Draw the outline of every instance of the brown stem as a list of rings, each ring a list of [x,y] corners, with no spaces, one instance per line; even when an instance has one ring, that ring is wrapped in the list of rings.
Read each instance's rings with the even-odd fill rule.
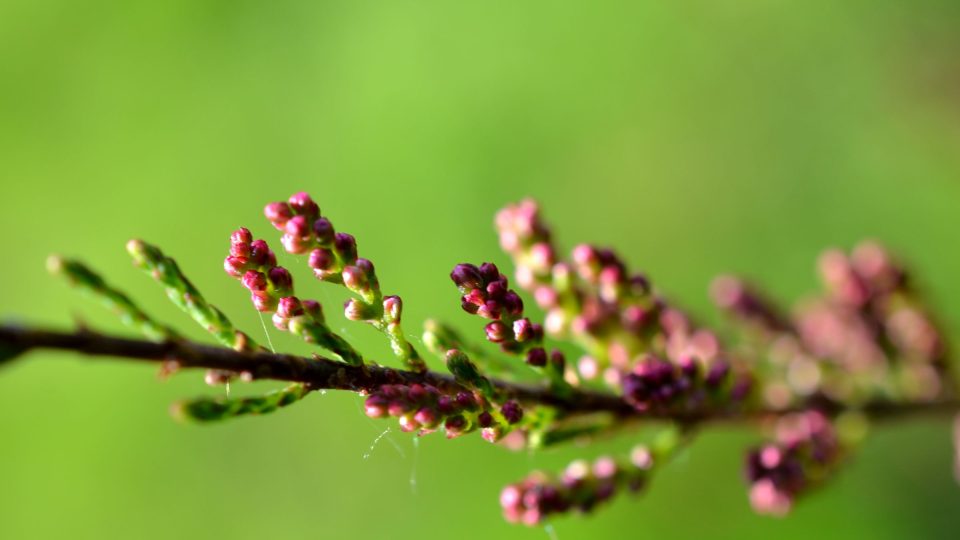
[[[401,384],[425,383],[444,388],[462,389],[450,375],[429,371],[421,373],[374,365],[355,366],[318,356],[310,358],[293,355],[264,352],[240,352],[228,348],[180,340],[159,342],[110,336],[85,330],[70,333],[0,324],[0,348],[22,354],[35,349],[67,350],[89,355],[108,356],[152,362],[175,362],[178,368],[207,368],[247,374],[254,379],[267,379],[306,383],[313,389],[332,389],[362,392],[374,389],[384,384]],[[744,413],[701,413],[681,415],[658,412],[638,412],[616,395],[586,390],[576,389],[563,399],[544,387],[491,379],[492,383],[502,392],[524,403],[553,406],[568,414],[611,413],[623,417],[669,420],[691,425],[710,420],[746,420],[769,415],[782,414],[789,411],[759,410]],[[923,414],[948,414],[960,411],[960,399],[946,399],[932,402],[873,402],[856,408],[874,419],[887,419]],[[841,404],[822,404],[818,404],[836,414],[848,408]]]

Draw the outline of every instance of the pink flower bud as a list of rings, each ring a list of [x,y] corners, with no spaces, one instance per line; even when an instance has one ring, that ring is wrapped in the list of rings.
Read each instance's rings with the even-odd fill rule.
[[[283,230],[288,220],[293,217],[293,211],[287,203],[283,202],[275,202],[267,205],[264,209],[265,217],[270,221],[273,226],[279,230]]]
[[[364,292],[368,287],[367,275],[362,269],[356,266],[346,266],[341,273],[344,285],[353,292]]]
[[[511,338],[510,330],[506,324],[501,321],[493,321],[485,326],[486,337],[489,342],[496,343],[501,343]]]
[[[304,238],[310,235],[311,227],[305,216],[299,215],[287,221],[284,229],[287,234],[299,238]]]
[[[319,216],[319,207],[306,192],[300,192],[291,196],[288,200],[290,206],[296,214],[309,217],[311,222]]]
[[[230,275],[239,279],[247,270],[249,263],[248,259],[240,257],[228,256],[224,262],[224,270]]]
[[[365,320],[367,316],[366,313],[366,309],[362,302],[355,298],[347,300],[344,306],[344,315],[348,320],[359,321]]]
[[[402,309],[402,299],[398,296],[386,296],[383,301],[384,314],[386,319],[392,322],[396,322],[400,320]]]
[[[284,318],[290,318],[304,314],[304,310],[302,305],[298,298],[294,296],[280,298],[277,309],[277,315]]]
[[[253,270],[249,270],[243,275],[242,280],[243,286],[252,292],[259,292],[267,290],[267,280],[263,273]]]

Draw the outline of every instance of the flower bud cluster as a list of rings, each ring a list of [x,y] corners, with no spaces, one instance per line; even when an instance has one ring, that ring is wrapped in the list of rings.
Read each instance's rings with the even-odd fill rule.
[[[709,333],[692,328],[681,313],[653,294],[650,282],[643,274],[631,273],[622,259],[612,250],[585,244],[575,246],[568,261],[559,259],[548,227],[543,223],[536,203],[528,200],[501,210],[496,219],[501,245],[512,258],[517,268],[517,281],[522,288],[532,292],[537,304],[547,311],[544,327],[547,333],[557,337],[571,335],[588,352],[578,362],[580,375],[587,380],[603,374],[608,382],[615,386],[645,352],[654,351],[675,362],[685,355],[697,355],[707,364],[716,354],[716,339]]]
[[[291,274],[284,267],[278,266],[275,255],[264,240],[254,240],[249,230],[244,227],[232,232],[230,253],[224,262],[224,269],[230,275],[240,280],[244,287],[250,291],[252,301],[257,310],[263,312],[271,312],[277,309],[280,298],[293,294],[293,280]]]
[[[742,281],[732,276],[720,276],[713,281],[710,292],[715,304],[719,308],[740,320],[754,325],[758,328],[772,334],[793,332],[793,326],[788,317],[781,313],[777,307],[765,297]]]
[[[747,455],[745,475],[750,485],[749,495],[751,503],[757,513],[783,515],[790,511],[797,497],[826,478],[843,458],[843,451],[834,428],[824,415],[815,410],[785,416],[778,421],[775,441],[750,451]]]
[[[542,325],[531,322],[529,318],[523,317],[523,302],[517,293],[509,288],[508,278],[492,263],[487,262],[478,267],[472,264],[463,263],[456,266],[449,276],[461,292],[461,306],[466,312],[493,320],[484,327],[487,341],[498,344],[503,351],[515,354],[522,354],[529,365],[539,367],[547,366],[549,357],[542,345],[544,334]],[[561,364],[565,364],[559,351],[555,351]]]
[[[653,454],[644,446],[637,446],[631,454],[631,459],[626,462],[620,462],[608,456],[601,457],[590,463],[584,460],[573,461],[556,479],[536,471],[521,482],[506,486],[501,492],[500,501],[504,516],[508,521],[533,526],[541,523],[552,515],[570,512],[588,513],[599,504],[609,500],[619,491],[624,489],[635,493],[644,487],[654,466]]]
[[[290,253],[308,255],[308,264],[318,280],[341,284],[358,296],[348,300],[344,306],[344,314],[347,319],[366,322],[376,327],[388,336],[395,354],[410,368],[419,371],[426,370],[426,365],[404,335],[400,326],[402,302],[399,296],[383,296],[374,266],[370,260],[358,257],[357,242],[351,234],[336,232],[330,220],[320,214],[319,207],[307,193],[301,192],[293,195],[286,201],[270,203],[264,208],[264,214],[274,227],[283,232],[281,240],[285,250]]]
[[[748,396],[753,380],[746,374],[734,375],[730,363],[718,357],[707,369],[704,364],[691,356],[684,356],[677,362],[672,362],[647,354],[634,364],[630,372],[623,375],[622,384],[624,399],[640,411],[647,411],[687,413],[704,410],[709,407],[737,407]]]
[[[826,292],[823,296],[803,303],[791,322],[760,295],[735,278],[723,277],[713,283],[713,299],[724,310],[762,330],[755,356],[769,361],[762,394],[768,405],[779,408],[795,405],[816,394],[837,402],[858,402],[882,392],[898,399],[935,399],[951,382],[946,375],[945,350],[941,335],[916,293],[909,287],[906,273],[881,246],[871,241],[859,245],[848,255],[838,250],[828,250],[819,259],[819,269]]]
[[[944,341],[941,333],[926,310],[917,294],[908,285],[906,273],[882,247],[870,241],[856,247],[849,256],[837,250],[826,251],[820,258],[820,272],[827,291],[825,299],[809,304],[801,313],[797,324],[804,347],[821,358],[829,358],[845,371],[863,379],[872,379],[867,386],[875,387],[883,384],[888,375],[885,371],[891,369],[900,374],[899,391],[906,398],[933,399],[947,383],[943,375],[946,366]]]
[[[332,351],[351,364],[362,364],[362,358],[348,343],[329,329],[325,323],[322,306],[314,300],[301,300],[294,295],[294,284],[292,275],[283,267],[277,266],[276,257],[264,240],[253,240],[249,230],[242,228],[232,233],[230,253],[224,264],[225,271],[232,276],[239,279],[242,285],[250,291],[253,304],[259,312],[273,313],[272,322],[277,328],[300,336],[308,342],[315,343]]]
[[[555,249],[551,241],[551,232],[541,220],[537,203],[529,198],[517,204],[511,204],[498,212],[495,221],[502,249],[514,259],[517,281],[522,289],[533,292],[543,287],[543,294],[552,295],[552,267],[557,262]]]
[[[366,398],[364,407],[366,415],[372,418],[398,417],[401,429],[406,432],[417,432],[422,435],[442,429],[450,439],[482,428],[484,438],[493,442],[512,425],[520,422],[524,414],[515,401],[507,401],[498,411],[481,395],[463,390],[452,392],[432,385],[415,383],[410,385],[390,384],[379,387]]]

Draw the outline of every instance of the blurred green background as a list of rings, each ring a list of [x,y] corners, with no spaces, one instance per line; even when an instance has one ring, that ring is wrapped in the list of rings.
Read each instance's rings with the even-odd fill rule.
[[[496,208],[526,195],[538,197],[564,246],[587,240],[617,245],[633,266],[647,270],[662,290],[714,323],[705,288],[717,272],[744,272],[788,302],[816,289],[813,262],[820,249],[875,236],[911,260],[954,337],[960,335],[960,3],[951,0],[602,2],[326,2],[256,1],[71,2],[0,0],[0,228],[3,232],[1,319],[68,327],[77,316],[100,328],[124,332],[113,318],[42,271],[48,252],[82,256],[158,314],[203,338],[128,261],[122,245],[130,236],[152,240],[177,257],[202,290],[255,336],[264,332],[242,289],[220,270],[230,230],[242,224],[276,242],[260,211],[264,203],[306,188],[340,229],[356,234],[361,252],[376,262],[386,291],[404,294],[409,332],[430,315],[479,331],[461,311],[446,274],[456,261],[505,262],[491,227]],[[387,423],[366,420],[355,396],[327,393],[274,415],[209,426],[180,425],[166,415],[175,398],[209,392],[196,372],[158,383],[153,368],[113,361],[89,362],[67,354],[37,354],[0,372],[0,538],[413,538],[546,538],[549,531],[506,525],[499,516],[498,489],[535,467],[558,468],[573,458],[628,448],[631,438],[534,455],[510,453],[472,437],[449,441],[431,435],[414,448],[411,437],[395,432],[367,454]],[[849,468],[785,520],[752,515],[740,477],[741,449],[755,440],[753,432],[729,428],[708,432],[638,500],[623,497],[591,518],[566,518],[553,524],[558,538],[955,538],[960,526],[960,489],[952,479],[948,420],[933,420],[879,427]],[[368,354],[386,359],[386,346],[368,327],[343,323],[342,330]],[[308,279],[301,265],[301,289],[336,310],[341,294]],[[271,329],[275,345],[300,352],[308,349]]]

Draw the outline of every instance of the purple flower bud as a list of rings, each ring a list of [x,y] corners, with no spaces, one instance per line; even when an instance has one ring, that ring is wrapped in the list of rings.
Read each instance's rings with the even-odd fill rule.
[[[319,216],[319,207],[306,192],[300,192],[291,196],[288,200],[290,206],[296,214],[308,216],[312,220]]]
[[[248,259],[240,257],[228,256],[224,262],[224,270],[230,275],[234,277],[239,278],[245,273],[249,264]]]
[[[334,239],[335,231],[333,225],[328,219],[322,217],[313,222],[313,231],[316,236],[317,242],[323,245],[329,245]]]
[[[398,296],[386,296],[383,301],[384,315],[387,320],[393,322],[397,322],[401,319],[402,305],[402,299]]]
[[[429,395],[426,389],[423,385],[416,383],[409,386],[407,394],[407,398],[414,403],[418,403],[425,399]]]
[[[503,297],[507,290],[500,281],[495,281],[486,285],[486,290],[488,298],[499,301],[503,299]]]
[[[444,426],[447,438],[453,438],[462,434],[464,429],[467,427],[467,421],[462,415],[456,415],[446,419]]]
[[[373,263],[369,260],[364,258],[358,258],[356,261],[355,266],[361,270],[364,274],[369,282],[374,282],[376,275]]]
[[[287,269],[278,266],[271,269],[268,274],[269,280],[280,295],[292,291],[293,285],[293,278]]]
[[[472,393],[466,392],[458,392],[455,399],[457,405],[460,409],[465,410],[472,410],[476,408],[478,404],[475,398]]]
[[[494,263],[485,262],[478,268],[484,284],[488,284],[499,280],[503,277]],[[506,286],[507,282],[502,284]]]
[[[729,374],[730,368],[729,364],[723,360],[717,360],[709,367],[705,382],[708,387],[716,387],[723,383]]]
[[[335,233],[334,246],[346,264],[351,264],[357,259],[357,247],[355,239],[352,235],[345,233]]]
[[[454,399],[446,395],[441,395],[437,400],[437,408],[440,413],[446,415],[452,413],[456,406],[456,403]]]
[[[523,417],[523,411],[519,404],[513,400],[509,400],[501,408],[501,413],[509,424],[513,425],[521,421]]]
[[[640,295],[650,294],[651,288],[649,280],[643,273],[634,274],[629,280],[635,294]]]
[[[516,292],[510,290],[505,293],[502,300],[503,309],[512,317],[515,317],[521,315],[523,311],[523,304],[522,300]]]
[[[269,266],[273,254],[268,245],[263,239],[259,240],[256,240],[251,243],[251,254],[248,260],[255,266]]]
[[[541,367],[546,365],[547,360],[547,356],[546,352],[543,348],[537,347],[527,352],[526,359],[526,363],[532,366]]]
[[[309,236],[311,229],[310,224],[305,216],[299,215],[288,220],[285,226],[285,232],[290,235],[297,238],[303,238]]]
[[[494,422],[493,416],[487,411],[483,411],[477,416],[478,425],[483,428],[487,428],[492,426]]]
[[[489,342],[496,343],[501,343],[511,338],[510,330],[506,324],[501,321],[493,321],[485,326],[486,337]]]
[[[308,265],[315,270],[328,270],[334,265],[335,261],[334,255],[330,250],[323,248],[318,248],[311,251],[308,261]]]
[[[476,314],[480,308],[476,304],[469,301],[465,295],[461,300],[461,305],[462,309],[468,313],[472,314]]]
[[[463,263],[456,265],[450,275],[451,279],[460,290],[465,293],[481,287],[483,282],[479,269],[475,265]]]
[[[305,313],[309,315],[316,320],[323,321],[323,316],[322,307],[320,303],[314,300],[303,300],[302,303]]]
[[[293,216],[293,211],[287,203],[283,202],[276,202],[265,205],[264,214],[274,227],[279,230],[283,230],[288,220],[290,220]]]
[[[564,354],[559,350],[554,349],[551,353],[550,358],[551,365],[555,367],[558,373],[563,373],[565,369],[566,364],[566,360]]]
[[[252,292],[259,292],[267,290],[267,280],[263,273],[253,270],[249,270],[242,276],[242,285]]]

